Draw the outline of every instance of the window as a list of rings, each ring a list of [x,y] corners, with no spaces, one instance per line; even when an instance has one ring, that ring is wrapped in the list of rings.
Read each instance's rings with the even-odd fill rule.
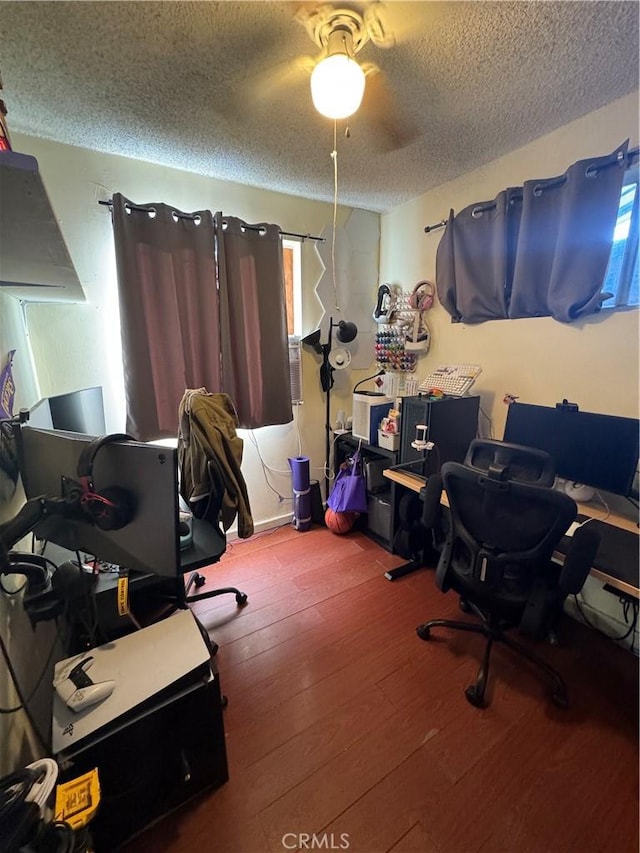
[[[612,248],[608,267],[603,286],[603,293],[611,295],[602,304],[602,308],[613,308],[627,306],[636,306],[640,304],[638,255],[639,197],[640,193],[639,182],[639,169],[637,165],[627,171],[622,189]]]
[[[283,239],[283,258],[285,299],[289,340],[289,354],[291,397],[294,404],[302,402],[302,375],[301,368],[302,362],[300,338],[302,322],[301,277],[301,246],[299,242]]]
[[[302,324],[301,283],[301,246],[300,242],[283,239],[283,257],[285,296],[288,332],[289,336],[300,336]]]

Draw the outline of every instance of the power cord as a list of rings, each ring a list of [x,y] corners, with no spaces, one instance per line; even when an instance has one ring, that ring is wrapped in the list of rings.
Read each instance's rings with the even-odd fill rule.
[[[280,503],[289,500],[293,500],[293,496],[286,496],[281,494],[269,481],[266,472],[283,475],[289,475],[291,470],[277,469],[273,468],[267,465],[263,458],[255,435],[253,430],[249,430],[249,437],[251,442],[255,448],[262,467],[265,482],[267,486],[278,498]]]
[[[635,632],[638,622],[640,607],[639,602],[632,602],[621,597],[619,600],[623,607],[624,622],[628,624],[629,614],[629,608],[633,608],[633,616],[632,621],[627,631],[622,635],[618,637],[610,635],[598,627],[587,617],[582,608],[579,598],[580,592],[574,595],[576,606],[581,617],[587,626],[591,628],[606,638],[615,642],[622,642]],[[632,640],[632,648],[633,646],[633,638]]]
[[[27,802],[27,796],[32,786],[38,777],[38,772],[26,768],[8,775],[0,780],[0,836],[3,841],[3,850],[15,850],[24,849],[23,845],[31,841],[36,834],[40,823],[40,813],[39,806],[33,802]]]
[[[492,440],[494,439],[493,427],[493,423],[491,418],[484,409],[480,405],[479,410],[486,420],[488,424],[489,434],[488,438]]]
[[[0,634],[0,651],[2,655],[18,696],[19,704],[10,708],[0,708],[0,715],[10,715],[23,710],[37,738],[45,753],[50,753],[50,746],[44,738],[37,725],[29,706],[50,667],[60,636],[60,623],[56,619],[56,634],[53,641],[44,666],[34,686],[26,698],[20,686],[18,678],[3,638]],[[67,617],[65,612],[63,619]]]

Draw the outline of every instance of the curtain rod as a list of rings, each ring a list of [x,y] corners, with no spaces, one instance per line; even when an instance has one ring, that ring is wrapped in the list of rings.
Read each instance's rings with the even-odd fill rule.
[[[438,229],[447,225],[448,220],[444,219],[434,225],[426,226],[423,232],[428,233],[434,230]],[[627,151],[626,158],[629,162],[635,158],[638,158],[640,154],[640,146]],[[478,208],[483,211],[493,209],[495,206],[494,202],[489,204]],[[562,178],[558,178],[553,185],[543,181],[547,187],[558,185],[566,179]],[[609,165],[615,165],[614,161]]]
[[[279,230],[280,236],[287,237],[293,237],[303,240],[312,240],[320,242],[326,242],[326,238],[318,236],[313,236],[309,234],[303,234]],[[198,214],[186,214],[174,210],[173,213],[178,218],[188,220],[194,220],[200,217]],[[137,210],[143,212],[149,212],[154,208],[127,203],[131,210]],[[98,204],[106,206],[112,209],[114,201],[110,200],[98,200]],[[261,231],[261,226],[244,225],[248,230]]]

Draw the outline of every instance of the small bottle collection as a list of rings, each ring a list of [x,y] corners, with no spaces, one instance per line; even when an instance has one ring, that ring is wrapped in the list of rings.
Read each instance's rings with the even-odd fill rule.
[[[376,360],[380,367],[388,371],[414,372],[417,365],[417,353],[407,352],[405,348],[406,332],[403,327],[388,327],[377,331],[375,347]]]

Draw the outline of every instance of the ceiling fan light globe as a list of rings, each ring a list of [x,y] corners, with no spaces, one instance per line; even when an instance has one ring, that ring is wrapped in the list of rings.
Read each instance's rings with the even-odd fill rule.
[[[311,90],[313,103],[318,112],[330,119],[341,119],[349,117],[355,113],[361,104],[365,86],[365,75],[360,65],[354,60],[344,54],[334,54],[323,59],[314,69],[311,76]]]

